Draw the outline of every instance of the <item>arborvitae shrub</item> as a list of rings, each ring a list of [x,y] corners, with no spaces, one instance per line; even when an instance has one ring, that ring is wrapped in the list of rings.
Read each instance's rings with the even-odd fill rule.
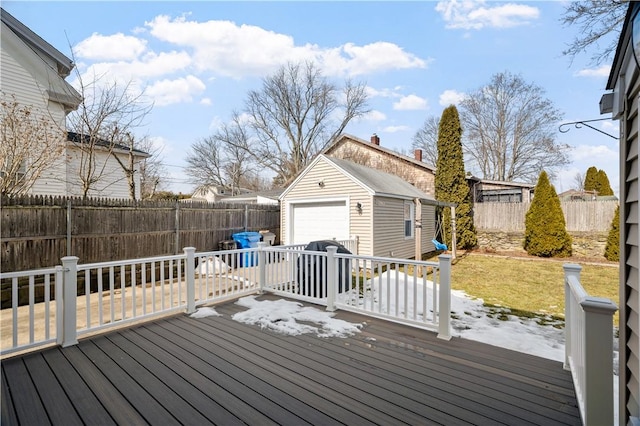
[[[463,249],[471,249],[477,245],[477,235],[473,220],[473,207],[470,189],[465,176],[464,163],[461,139],[462,131],[459,119],[459,115],[456,107],[452,105],[444,110],[439,124],[437,145],[438,155],[436,167],[435,186],[436,200],[451,202],[457,204],[455,210],[457,247]],[[443,224],[446,244],[451,247],[451,213],[449,207],[443,209]]]
[[[610,185],[609,179],[604,170],[599,170],[597,174],[597,185],[596,189],[599,196],[607,196],[614,195],[613,191]]]
[[[534,197],[525,218],[525,231],[524,248],[529,254],[541,257],[567,257],[572,255],[572,240],[566,229],[566,225],[560,202],[554,187],[550,183],[547,175],[544,171],[540,174],[538,182],[535,188]]]
[[[607,260],[614,261],[619,261],[620,236],[619,223],[619,205],[615,212],[614,217],[612,220],[610,230],[609,232],[604,255]]]
[[[597,178],[598,170],[596,167],[592,166],[593,167],[589,167],[586,173],[583,188],[586,191],[592,191],[597,190]]]

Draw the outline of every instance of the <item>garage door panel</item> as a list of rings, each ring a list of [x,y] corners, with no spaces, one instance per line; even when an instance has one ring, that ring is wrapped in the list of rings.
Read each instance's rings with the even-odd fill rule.
[[[330,202],[307,203],[295,204],[292,209],[293,218],[292,222],[293,226],[293,244],[301,244],[316,240],[329,239],[347,239],[349,235],[348,212],[345,201],[334,201]]]

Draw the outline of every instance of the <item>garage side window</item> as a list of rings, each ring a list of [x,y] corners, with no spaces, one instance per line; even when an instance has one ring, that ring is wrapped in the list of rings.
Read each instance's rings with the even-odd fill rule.
[[[414,236],[414,231],[415,209],[413,202],[404,201],[404,234],[405,238],[410,238]]]

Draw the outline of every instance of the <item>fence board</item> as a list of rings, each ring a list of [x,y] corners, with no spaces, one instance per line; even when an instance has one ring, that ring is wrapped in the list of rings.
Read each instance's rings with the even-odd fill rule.
[[[15,271],[48,267],[60,263],[60,258],[67,255],[76,255],[85,263],[136,258],[179,253],[186,246],[192,246],[201,251],[218,249],[219,242],[230,239],[234,233],[267,229],[279,236],[280,208],[276,205],[205,203],[188,203],[161,201],[152,202],[146,201],[27,196],[17,197],[2,196],[0,202],[2,212],[0,220],[0,248],[2,255],[0,267],[1,271]],[[71,237],[70,253],[68,249],[68,231]]]
[[[569,201],[560,203],[564,214],[567,231],[572,232],[607,232],[610,228],[618,203],[615,199],[611,201]],[[531,203],[506,203],[492,202],[490,203],[475,203],[474,208],[474,223],[477,230],[498,230],[506,232],[525,231],[525,217]]]

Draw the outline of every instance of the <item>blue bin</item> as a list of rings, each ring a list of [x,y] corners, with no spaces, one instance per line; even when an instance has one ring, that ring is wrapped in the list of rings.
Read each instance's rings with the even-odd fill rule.
[[[239,249],[253,248],[257,247],[259,242],[261,241],[261,234],[257,232],[242,232],[231,235],[234,241],[236,241]],[[258,256],[256,252],[249,252],[247,253],[241,253],[239,261],[239,266],[253,266],[257,265],[258,261]]]

